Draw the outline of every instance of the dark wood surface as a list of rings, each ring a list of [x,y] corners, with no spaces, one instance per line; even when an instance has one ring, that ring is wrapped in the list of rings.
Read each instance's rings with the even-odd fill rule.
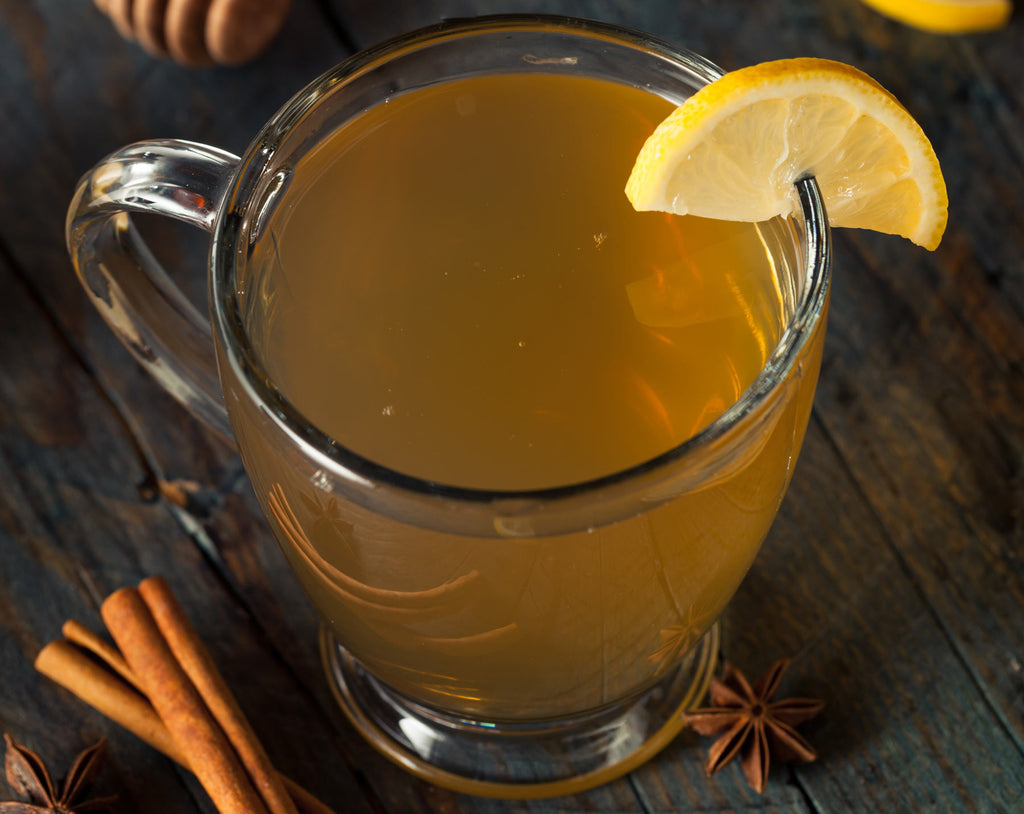
[[[32,670],[34,654],[72,617],[99,629],[98,604],[109,592],[154,573],[168,577],[280,768],[341,812],[1024,811],[1024,157],[1024,18],[995,34],[950,38],[914,32],[882,18],[855,0],[508,0],[295,0],[286,28],[265,54],[245,67],[190,70],[145,56],[85,0],[0,0],[0,668],[0,729],[40,751],[58,770],[101,734],[110,738],[109,763],[98,791],[120,794],[115,812],[213,812],[193,778]],[[577,797],[516,804],[470,798],[425,785],[389,764],[355,734],[329,697],[316,650],[316,620],[265,528],[235,453],[151,383],[109,332],[81,293],[62,245],[63,216],[78,176],[123,143],[150,137],[185,137],[240,152],[257,129],[293,92],[353,50],[442,17],[522,10],[552,11],[627,23],[703,53],[727,69],[774,58],[813,54],[854,63],[892,90],[921,122],[943,162],[951,199],[949,230],[939,251],[929,254],[900,239],[851,231],[836,233],[834,300],[821,380],[807,441],[787,500],[760,557],[724,618],[724,655],[754,675],[781,655],[795,658],[782,692],[825,698],[826,712],[802,729],[822,755],[814,765],[775,768],[763,798],[748,789],[735,766],[708,780],[701,769],[708,741],[687,733],[631,776]],[[158,254],[185,269],[187,287],[202,295],[202,233],[153,227]],[[187,512],[160,496],[159,482],[194,481],[202,488]]]

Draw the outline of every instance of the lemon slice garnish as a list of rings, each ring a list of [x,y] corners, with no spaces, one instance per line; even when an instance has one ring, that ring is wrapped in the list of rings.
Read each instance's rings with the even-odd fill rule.
[[[862,0],[866,5],[895,20],[926,31],[949,34],[967,33],[991,30],[1007,25],[1012,12],[1012,3],[1008,0]]]
[[[795,211],[794,181],[812,174],[821,188],[831,226],[862,228],[903,236],[931,250],[938,246],[947,221],[947,192],[935,152],[917,122],[888,91],[861,71],[841,63],[815,58],[799,58],[768,62],[731,72],[697,91],[662,122],[641,149],[625,189],[635,209],[662,211],[735,221],[760,221]]]

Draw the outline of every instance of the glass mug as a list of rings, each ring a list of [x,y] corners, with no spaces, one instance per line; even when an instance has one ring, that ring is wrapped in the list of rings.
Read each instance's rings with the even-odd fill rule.
[[[302,171],[334,135],[407,95],[474,78],[529,75],[585,77],[663,97],[666,110],[721,74],[711,62],[646,35],[597,22],[538,16],[503,16],[447,23],[397,38],[352,57],[301,91],[265,126],[242,158],[203,145],[171,140],[138,143],[108,156],[82,179],[68,213],[67,240],[76,271],[91,300],[136,358],[193,413],[234,440],[268,523],[302,585],[322,617],[321,651],[334,695],[354,725],[380,752],[429,782],[470,793],[518,799],[572,793],[616,778],[650,757],[679,733],[685,711],[700,701],[716,664],[719,640],[716,622],[762,544],[786,490],[809,417],[822,349],[830,279],[830,239],[824,207],[813,178],[797,183],[795,215],[750,227],[767,259],[781,325],[751,386],[693,437],[604,475],[529,488],[449,483],[375,459],[310,419],[292,400],[284,368],[267,365],[267,333],[281,300],[279,272],[291,249],[276,242],[286,220],[321,216]],[[132,225],[131,211],[169,215],[209,231],[209,321],[200,315],[164,273]],[[339,188],[330,194],[357,201],[364,190]],[[367,126],[353,142],[375,143],[376,129]]]

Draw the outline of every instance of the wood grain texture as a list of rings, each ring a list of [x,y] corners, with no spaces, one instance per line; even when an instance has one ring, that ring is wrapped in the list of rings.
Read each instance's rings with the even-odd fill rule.
[[[0,106],[7,124],[0,160],[0,525],[0,728],[41,752],[60,771],[77,751],[103,733],[112,739],[101,791],[120,794],[116,812],[213,812],[198,785],[187,774],[32,672],[32,658],[70,616],[97,628],[101,597],[151,573],[167,577],[281,770],[340,810],[360,812],[1014,811],[1024,797],[1024,259],[1024,21],[1019,13],[1005,31],[973,37],[938,37],[902,28],[853,0],[504,0],[299,0],[269,51],[246,67],[190,70],[154,58],[121,37],[92,4],[47,0],[0,0]],[[775,768],[761,798],[730,768],[709,781],[701,769],[707,741],[686,733],[630,777],[575,798],[515,804],[456,795],[415,781],[375,753],[341,718],[323,682],[315,640],[316,620],[268,533],[233,449],[185,414],[141,372],[84,300],[63,248],[63,215],[78,176],[105,154],[136,139],[169,136],[195,139],[238,152],[291,94],[354,49],[442,18],[499,11],[554,12],[626,23],[702,53],[728,69],[772,58],[813,55],[853,62],[894,92],[923,124],[943,163],[951,198],[950,226],[940,250],[929,255],[898,239],[856,232],[837,233],[831,322],[814,415],[792,487],[767,544],[724,618],[726,656],[754,675],[783,654],[796,657],[782,692],[825,698],[826,712],[803,728],[822,756],[814,765]],[[144,223],[158,253],[197,299],[203,297],[203,234]],[[200,489],[183,509],[160,495],[158,480],[193,480]]]

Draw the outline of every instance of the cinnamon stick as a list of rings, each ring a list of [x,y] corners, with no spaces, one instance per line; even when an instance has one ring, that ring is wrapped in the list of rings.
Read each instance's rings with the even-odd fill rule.
[[[107,641],[82,624],[74,620],[67,620],[62,627],[62,633],[68,641],[92,653],[104,662],[139,691],[143,692],[120,652]]]
[[[74,642],[57,640],[46,645],[37,656],[35,666],[37,670],[183,767],[190,768],[185,752],[176,742],[149,702],[134,687],[134,675],[122,676],[97,663]],[[334,814],[333,810],[296,783],[283,775],[278,775],[301,814]],[[120,654],[110,646],[108,651],[120,660]],[[106,664],[114,667],[101,656]]]
[[[231,744],[270,814],[297,814],[295,806],[282,785],[264,749],[198,636],[164,580],[158,577],[150,577],[139,584],[139,593],[146,604],[174,657],[194,686]]]
[[[154,708],[174,738],[188,753],[188,765],[209,795],[221,814],[268,814],[229,742],[206,707],[200,695],[175,659],[139,591],[133,588],[122,588],[106,599],[101,607],[101,615],[132,672],[136,676]]]
[[[37,656],[35,663],[36,669],[176,762],[188,768],[188,760],[147,699],[120,677],[97,663],[78,647],[66,640],[57,640],[46,645]]]

